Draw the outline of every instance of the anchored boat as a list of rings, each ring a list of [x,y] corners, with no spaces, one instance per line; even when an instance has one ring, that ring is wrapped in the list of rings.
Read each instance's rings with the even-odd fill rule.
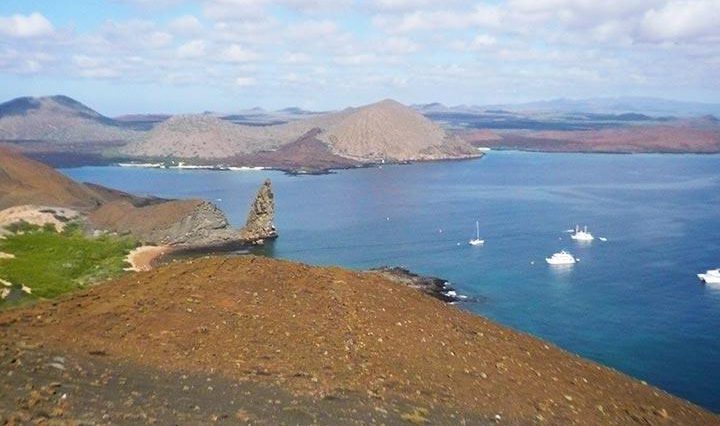
[[[720,269],[715,269],[713,270],[709,270],[705,272],[707,273],[701,274],[697,274],[698,277],[702,282],[712,284],[720,284]]]
[[[475,246],[483,245],[485,240],[481,240],[479,237],[479,221],[476,221],[476,238],[470,240],[469,243],[470,245]]]
[[[589,232],[587,230],[587,226],[585,226],[583,230],[580,230],[580,226],[576,225],[574,233],[571,236],[571,238],[577,241],[590,241],[594,240],[594,236]]]
[[[573,255],[563,250],[562,251],[554,254],[549,258],[545,259],[548,264],[553,265],[571,265],[576,263],[577,259],[573,257]]]

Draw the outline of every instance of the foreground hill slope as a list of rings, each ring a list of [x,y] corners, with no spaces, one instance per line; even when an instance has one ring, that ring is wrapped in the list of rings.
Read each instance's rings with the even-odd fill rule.
[[[121,361],[145,368],[158,368],[166,374],[216,374],[231,380],[270,383],[303,395],[333,398],[343,394],[368,396],[384,401],[400,398],[412,401],[419,409],[404,420],[422,422],[427,414],[449,407],[489,422],[499,419],[514,425],[547,421],[551,424],[720,424],[715,415],[631,378],[558,349],[532,337],[502,327],[376,275],[335,268],[311,267],[295,263],[248,256],[227,258],[215,257],[180,263],[120,279],[54,303],[0,313],[0,340],[72,354],[96,354],[111,362]]]
[[[50,96],[46,97],[22,97],[0,104],[0,140],[13,141],[49,141],[59,143],[98,142],[127,141],[138,137],[140,133],[123,127],[120,123],[102,115],[79,102],[66,96]]]
[[[99,206],[109,194],[104,194],[87,185],[75,182],[46,165],[30,159],[10,149],[0,147],[0,209],[18,205],[29,204],[75,208],[88,210]]]

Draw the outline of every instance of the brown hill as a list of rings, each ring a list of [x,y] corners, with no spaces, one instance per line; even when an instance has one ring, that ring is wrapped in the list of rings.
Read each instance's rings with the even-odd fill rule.
[[[144,137],[142,141],[132,144],[125,149],[126,154],[150,157],[170,157],[188,159],[196,158],[209,159],[222,159],[238,154],[253,152],[263,149],[270,149],[277,146],[267,135],[262,127],[238,125],[211,115],[184,115],[174,116],[159,124]]]
[[[476,150],[451,136],[440,127],[413,109],[392,100],[384,100],[377,103],[348,111],[338,116],[335,122],[327,126],[321,138],[326,141],[336,154],[349,158],[366,161],[388,160],[392,161],[423,160],[472,156],[477,154]]]
[[[334,154],[328,145],[318,139],[322,129],[316,128],[309,131],[295,141],[284,145],[273,151],[264,151],[238,156],[230,160],[231,163],[240,164],[251,164],[255,166],[266,167],[296,173],[311,172],[322,172],[330,169],[347,168],[360,165],[360,162]]]
[[[43,303],[32,308],[0,313],[0,335],[3,342],[22,342],[22,346],[75,354],[101,354],[111,363],[123,362],[163,370],[165,374],[216,374],[235,381],[267,382],[304,394],[312,394],[329,399],[348,395],[377,397],[379,404],[399,398],[411,401],[418,409],[402,418],[422,423],[427,415],[448,407],[458,411],[454,421],[460,422],[465,412],[488,423],[499,420],[512,424],[662,424],[707,425],[720,424],[718,417],[691,404],[617,372],[565,352],[532,337],[498,325],[373,274],[354,272],[338,268],[321,268],[250,256],[229,258],[215,257],[175,264],[145,273],[135,274],[52,303]]]
[[[13,141],[50,141],[60,143],[127,141],[137,138],[141,133],[123,127],[120,123],[102,115],[75,100],[65,96],[51,96],[47,97],[22,97],[0,104],[0,140]]]
[[[94,209],[106,200],[103,195],[89,186],[75,182],[49,167],[41,163],[31,160],[12,150],[5,148],[0,148],[0,209],[23,204],[29,204],[64,207],[69,207],[84,210]]]

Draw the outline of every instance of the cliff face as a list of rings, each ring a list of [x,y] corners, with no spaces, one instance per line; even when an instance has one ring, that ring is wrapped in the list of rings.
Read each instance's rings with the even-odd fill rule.
[[[277,232],[273,223],[274,215],[274,196],[271,185],[271,181],[268,179],[263,184],[259,190],[247,218],[246,224],[242,231],[245,239],[254,243],[277,237]]]
[[[170,201],[148,206],[138,207],[124,200],[118,200],[103,205],[88,216],[88,221],[93,229],[103,230],[131,235],[143,242],[148,243],[168,245],[185,245],[204,242],[216,231],[227,229],[229,225],[223,213],[212,204],[201,200],[192,200]]]
[[[223,212],[212,203],[201,200],[174,200],[138,207],[125,200],[119,200],[107,203],[91,213],[87,218],[91,228],[131,235],[145,243],[165,245],[196,249],[243,244],[261,244],[265,239],[278,237],[273,223],[274,213],[274,198],[269,179],[261,187],[251,208],[245,227],[239,230],[232,228]]]

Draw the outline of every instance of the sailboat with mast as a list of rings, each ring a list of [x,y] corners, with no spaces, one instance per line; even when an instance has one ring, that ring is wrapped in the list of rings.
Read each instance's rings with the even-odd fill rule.
[[[479,221],[476,221],[476,236],[475,238],[470,240],[469,244],[473,246],[479,246],[484,244],[484,240],[480,239],[479,234]]]

